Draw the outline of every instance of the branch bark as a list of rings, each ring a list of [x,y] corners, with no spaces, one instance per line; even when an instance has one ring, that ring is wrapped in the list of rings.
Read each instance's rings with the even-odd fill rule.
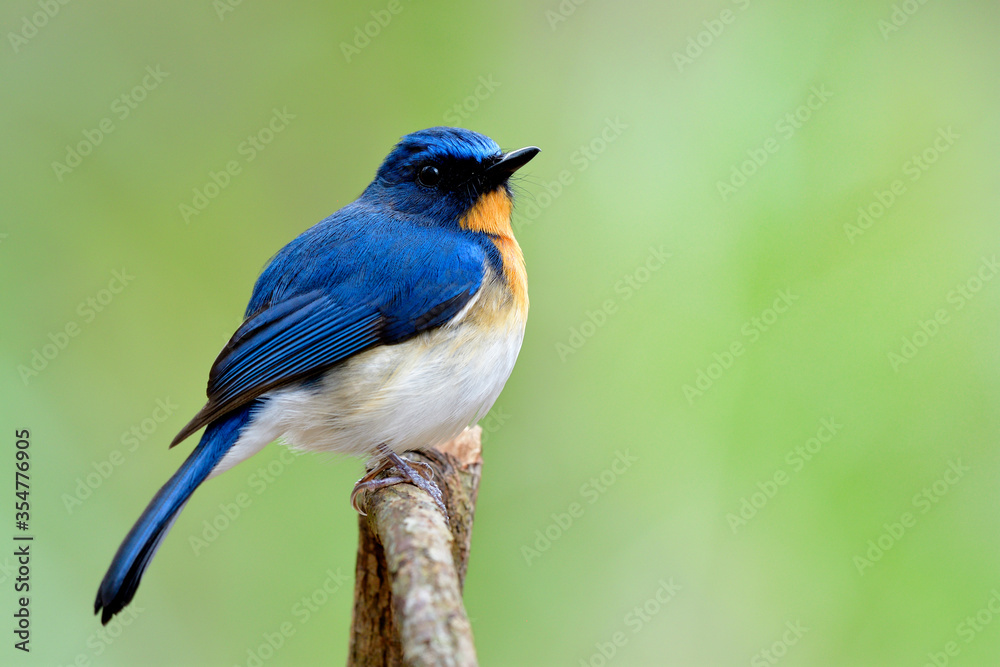
[[[359,518],[359,541],[356,568],[356,584],[348,667],[433,666],[441,665],[462,667],[478,665],[470,626],[461,598],[470,550],[474,513],[482,467],[480,427],[476,426],[437,448],[404,454],[409,460],[427,463],[433,470],[434,480],[441,489],[450,519],[446,519],[428,495],[410,484],[399,484],[365,494],[362,505],[368,516]]]

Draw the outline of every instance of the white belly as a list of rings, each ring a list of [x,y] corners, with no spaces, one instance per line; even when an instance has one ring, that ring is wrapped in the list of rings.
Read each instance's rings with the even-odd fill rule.
[[[513,368],[524,334],[524,318],[515,308],[483,318],[482,308],[493,308],[495,300],[487,297],[472,305],[473,310],[456,321],[397,345],[383,346],[361,353],[329,371],[321,381],[311,386],[280,389],[266,394],[267,402],[211,475],[215,475],[256,453],[271,441],[280,438],[295,449],[366,456],[381,442],[397,452],[443,443],[483,417],[494,404]]]

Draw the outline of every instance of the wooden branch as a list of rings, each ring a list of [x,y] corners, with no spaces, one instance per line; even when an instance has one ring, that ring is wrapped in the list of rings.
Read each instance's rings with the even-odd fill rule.
[[[461,595],[468,563],[475,506],[482,467],[480,427],[476,426],[437,448],[404,454],[410,460],[430,464],[450,515],[449,523],[428,494],[409,484],[399,484],[365,494],[361,504],[368,517],[359,517],[359,541],[356,568],[356,584],[348,667],[433,666],[443,665],[461,667],[478,665],[472,635]]]

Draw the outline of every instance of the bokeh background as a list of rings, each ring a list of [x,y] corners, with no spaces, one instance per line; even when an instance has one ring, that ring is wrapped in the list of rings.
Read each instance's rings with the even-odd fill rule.
[[[98,582],[127,528],[193,445],[167,450],[167,442],[202,404],[208,367],[239,321],[254,280],[269,257],[298,233],[356,197],[399,136],[427,126],[451,123],[484,132],[509,149],[535,144],[543,150],[518,179],[517,232],[528,262],[532,308],[521,357],[485,427],[485,468],[465,598],[483,665],[986,665],[1000,653],[1000,346],[998,340],[1000,9],[996,2],[574,2],[459,4],[397,0],[356,4],[204,1],[154,5],[11,0],[0,6],[0,137],[0,260],[3,531],[13,537],[14,429],[31,429],[32,653],[16,652],[9,631],[0,650],[3,665],[340,665],[347,651],[357,527],[347,496],[362,467],[358,461],[289,456],[277,445],[199,490],[164,543],[125,619],[101,633],[91,608]],[[15,604],[12,541],[0,557],[0,608],[10,621]],[[276,641],[274,633],[289,621],[295,633]]]

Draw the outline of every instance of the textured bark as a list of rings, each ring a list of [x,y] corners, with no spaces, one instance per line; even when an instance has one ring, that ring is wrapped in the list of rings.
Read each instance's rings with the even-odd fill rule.
[[[430,464],[448,510],[450,521],[443,516],[433,500],[424,492],[409,484],[399,484],[366,494],[360,503],[369,516],[359,518],[359,541],[356,568],[356,585],[348,666],[477,666],[472,634],[461,596],[467,569],[475,507],[482,466],[481,451],[481,429],[477,426],[435,449],[407,453],[405,458]]]

